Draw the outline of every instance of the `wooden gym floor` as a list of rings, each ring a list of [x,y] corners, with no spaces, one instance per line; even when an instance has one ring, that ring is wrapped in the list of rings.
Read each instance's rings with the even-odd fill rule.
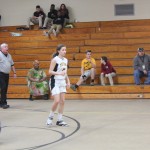
[[[23,100],[18,100],[12,99],[7,101],[10,105],[10,108],[5,110],[0,107],[0,118],[2,129],[0,135],[0,149],[3,150],[67,150],[136,150],[149,150],[150,146],[149,142],[150,136],[150,101],[148,100],[82,100],[66,100],[64,116],[64,120],[69,124],[69,127],[59,127],[55,125],[51,127],[47,127],[45,123],[49,114],[49,111],[52,104],[52,100],[37,100],[33,101]],[[54,124],[56,121],[57,115],[55,115]]]

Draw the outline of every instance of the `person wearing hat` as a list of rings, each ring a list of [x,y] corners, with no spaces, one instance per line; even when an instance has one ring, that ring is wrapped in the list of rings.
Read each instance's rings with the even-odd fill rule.
[[[145,55],[144,48],[138,48],[137,52],[139,53],[135,56],[135,57],[133,61],[134,71],[134,80],[136,85],[140,85],[140,78],[145,77],[147,77],[146,82],[145,80],[144,84],[150,84],[150,56],[146,54]]]

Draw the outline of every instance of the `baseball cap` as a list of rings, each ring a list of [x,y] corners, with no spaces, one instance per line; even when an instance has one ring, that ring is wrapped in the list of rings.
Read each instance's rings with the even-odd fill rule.
[[[139,52],[143,52],[144,50],[144,48],[138,48],[137,51]]]

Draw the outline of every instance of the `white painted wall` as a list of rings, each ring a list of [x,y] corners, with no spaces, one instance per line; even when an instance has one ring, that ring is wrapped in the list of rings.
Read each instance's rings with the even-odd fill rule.
[[[71,21],[73,21],[76,19],[81,22],[95,21],[99,21],[120,20],[124,20],[145,19],[149,19],[150,17],[150,0],[0,0],[0,13],[2,17],[2,21],[1,19],[0,24],[2,26],[24,25],[25,25],[28,17],[32,15],[35,10],[35,5],[39,5],[45,10],[46,14],[48,13],[49,9],[49,8],[52,3],[56,5],[58,9],[61,3],[65,3],[68,8],[70,12]],[[135,5],[135,15],[133,16],[115,16],[114,13],[114,5],[117,4],[131,4],[131,3]]]

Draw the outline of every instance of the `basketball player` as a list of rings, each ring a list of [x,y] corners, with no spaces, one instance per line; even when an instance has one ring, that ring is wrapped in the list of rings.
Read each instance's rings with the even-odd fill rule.
[[[67,72],[68,60],[64,57],[66,53],[66,46],[63,45],[63,44],[59,44],[61,45],[58,45],[56,55],[53,56],[56,56],[52,59],[49,70],[49,74],[51,75],[49,86],[50,84],[50,87],[51,93],[54,98],[54,101],[52,105],[51,111],[47,120],[46,124],[48,125],[52,125],[52,122],[54,117],[54,113],[56,110],[58,106],[58,118],[56,124],[56,125],[61,126],[68,126],[68,124],[67,123],[63,121],[63,115],[65,100],[66,87],[69,88],[70,88],[70,81],[68,77]]]

